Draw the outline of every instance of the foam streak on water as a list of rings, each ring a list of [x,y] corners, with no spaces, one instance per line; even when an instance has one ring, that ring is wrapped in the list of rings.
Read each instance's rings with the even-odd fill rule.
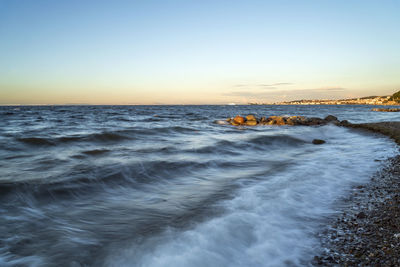
[[[256,107],[252,106],[236,107],[212,106],[189,107],[29,107],[16,109],[9,107],[0,108],[0,168],[0,266],[264,266],[306,266],[319,249],[318,241],[315,237],[326,219],[338,210],[334,202],[346,195],[353,186],[367,182],[381,166],[381,161],[395,153],[395,144],[383,136],[373,136],[330,125],[319,127],[276,127],[272,126],[244,128],[215,124],[214,120],[238,114],[323,116],[330,114],[356,122],[374,119],[365,107]],[[310,143],[315,138],[327,140],[326,144],[317,146]],[[392,114],[379,117],[374,120],[391,120]]]

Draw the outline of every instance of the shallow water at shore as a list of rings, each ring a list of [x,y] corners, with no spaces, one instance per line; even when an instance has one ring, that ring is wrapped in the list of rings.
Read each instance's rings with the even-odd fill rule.
[[[335,212],[334,202],[353,186],[367,181],[380,165],[380,161],[394,154],[396,150],[394,143],[384,136],[375,137],[332,125],[317,127],[266,126],[243,128],[216,124],[212,121],[240,114],[254,114],[258,116],[281,115],[297,115],[323,117],[329,114],[354,122],[394,120],[394,114],[371,112],[370,107],[356,106],[154,106],[75,107],[0,107],[0,138],[0,187],[2,201],[0,207],[0,265],[54,266],[206,266],[298,266],[310,261],[319,245],[314,236],[327,216]],[[327,140],[326,144],[317,147],[310,142],[315,138]]]

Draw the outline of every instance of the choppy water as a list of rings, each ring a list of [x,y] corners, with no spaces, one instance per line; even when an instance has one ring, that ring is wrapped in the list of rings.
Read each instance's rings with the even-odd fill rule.
[[[320,247],[315,236],[325,219],[336,211],[334,201],[343,196],[355,185],[366,182],[379,168],[382,161],[396,152],[395,143],[384,137],[370,135],[331,125],[315,127],[266,126],[243,128],[215,124],[214,121],[239,114],[274,115],[299,115],[323,117],[329,114],[354,122],[399,120],[398,114],[371,112],[368,106],[80,106],[60,107],[0,107],[0,266],[298,266],[307,265]],[[314,138],[324,139],[328,143],[318,146],[310,144]]]

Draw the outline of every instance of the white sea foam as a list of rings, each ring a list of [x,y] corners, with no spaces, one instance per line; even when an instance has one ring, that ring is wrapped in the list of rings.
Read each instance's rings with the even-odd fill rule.
[[[225,211],[222,215],[207,220],[187,230],[170,229],[141,243],[135,243],[123,249],[112,252],[106,260],[105,266],[242,266],[296,266],[308,264],[318,250],[318,241],[315,236],[325,218],[335,212],[334,201],[341,197],[354,185],[367,182],[379,165],[376,159],[381,160],[394,152],[394,146],[384,138],[374,138],[370,136],[363,136],[335,126],[328,126],[319,128],[309,128],[308,134],[301,133],[298,137],[308,140],[321,136],[328,142],[322,146],[307,146],[308,154],[301,156],[286,171],[263,177],[253,183],[237,180],[241,187],[233,199],[220,202]]]

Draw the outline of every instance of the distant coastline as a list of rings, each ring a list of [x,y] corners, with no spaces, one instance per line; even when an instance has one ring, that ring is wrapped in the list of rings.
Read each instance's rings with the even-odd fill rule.
[[[298,100],[279,102],[270,104],[248,103],[251,105],[400,105],[400,91],[392,95],[382,96],[371,96],[356,98],[344,99],[336,100],[328,99]]]
[[[0,107],[4,107],[43,106],[203,106],[207,105],[216,106],[231,106],[254,105],[382,105],[393,106],[400,105],[400,91],[392,95],[382,96],[370,96],[357,98],[341,99],[337,100],[329,99],[305,99],[289,101],[277,102],[273,103],[269,102],[259,102],[237,103],[232,102],[224,103],[213,103],[191,104],[184,104],[180,103],[172,104],[165,104],[159,103],[149,104],[127,103],[114,104],[106,103],[61,103],[56,104],[52,103],[44,103],[40,104],[34,103],[13,103],[9,104],[5,103],[1,104],[0,102]]]

